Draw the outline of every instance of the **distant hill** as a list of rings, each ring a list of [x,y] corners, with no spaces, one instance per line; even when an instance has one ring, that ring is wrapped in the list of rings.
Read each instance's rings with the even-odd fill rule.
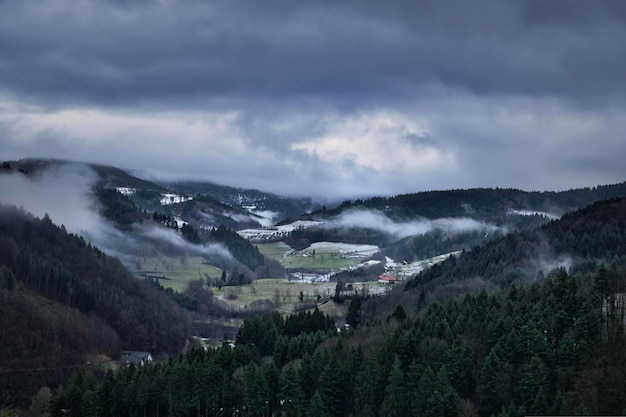
[[[421,273],[414,279],[407,283],[407,289],[420,288],[431,290],[446,284],[455,283],[476,279],[486,281],[504,288],[513,282],[530,283],[556,267],[562,266],[587,272],[595,270],[598,264],[611,262],[626,263],[626,198],[602,201],[568,214],[539,228],[520,231],[492,241],[463,253],[457,258],[452,258]]]
[[[517,230],[528,230],[559,218],[564,214],[604,199],[626,197],[626,181],[624,183],[557,192],[530,192],[513,189],[473,189],[423,192],[392,197],[377,197],[365,200],[346,201],[334,209],[320,210],[300,217],[304,220],[316,220],[322,222],[318,227],[297,230],[288,238],[291,245],[329,240],[356,243],[369,243],[379,245],[388,257],[409,262],[459,250],[466,250],[483,244]]]
[[[177,190],[192,195],[201,195],[210,197],[228,205],[232,207],[243,208],[247,208],[254,212],[273,212],[275,215],[274,220],[277,222],[283,220],[297,217],[301,215],[321,208],[320,204],[316,203],[310,198],[300,198],[283,196],[265,192],[254,189],[248,189],[225,186],[203,181],[194,182],[192,181],[176,181],[178,182],[163,183],[163,185],[173,190]]]
[[[622,183],[561,191],[530,192],[517,189],[485,188],[431,191],[400,195],[391,197],[376,197],[364,200],[345,201],[330,213],[338,213],[351,208],[362,207],[384,211],[390,217],[400,219],[419,216],[427,218],[456,217],[468,216],[493,222],[506,221],[509,214],[528,215],[534,214],[559,217],[566,213],[591,204],[596,201],[626,196],[626,181]]]
[[[99,198],[100,208],[108,218],[120,224],[129,224],[141,217],[131,212],[156,212],[171,216],[180,217],[196,226],[215,227],[223,226],[236,230],[251,227],[257,227],[270,220],[245,208],[240,197],[242,191],[215,185],[216,194],[198,193],[185,187],[177,188],[171,185],[167,186],[139,178],[119,168],[95,164],[58,160],[24,159],[17,161],[7,161],[3,163],[0,173],[21,173],[35,179],[48,170],[64,166],[88,166],[95,174],[94,185],[95,195]],[[281,210],[270,214],[280,217]],[[121,196],[114,197],[110,191],[114,191]],[[282,198],[275,196],[278,201]],[[119,219],[118,215],[125,218]]]
[[[133,225],[148,221],[154,213],[179,226],[188,223],[194,230],[206,236],[211,229],[222,227],[238,231],[259,228],[287,218],[318,221],[317,226],[297,228],[276,238],[286,241],[292,248],[302,249],[315,242],[326,241],[378,245],[385,256],[398,261],[411,262],[481,245],[515,231],[531,229],[559,218],[566,213],[607,198],[626,197],[626,182],[617,184],[555,192],[531,192],[514,189],[484,188],[420,192],[389,197],[375,197],[363,200],[346,201],[334,208],[319,207],[311,199],[286,197],[255,190],[223,186],[208,182],[179,181],[159,184],[136,177],[119,168],[90,164],[96,176],[94,190],[100,212],[120,228],[130,233]],[[49,168],[67,163],[62,161],[28,159],[6,162],[3,166],[2,172],[20,172],[32,176]],[[243,263],[256,267],[260,263],[238,259]],[[248,260],[257,255],[248,251]],[[184,237],[196,236],[192,232]]]

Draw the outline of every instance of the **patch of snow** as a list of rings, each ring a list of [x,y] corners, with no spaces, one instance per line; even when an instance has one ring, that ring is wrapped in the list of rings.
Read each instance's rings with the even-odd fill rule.
[[[376,245],[354,244],[331,242],[315,242],[302,252],[310,252],[314,250],[317,253],[328,253],[337,252],[347,256],[345,257],[352,257],[363,258],[371,256],[379,251],[379,247]]]
[[[136,188],[128,187],[116,187],[116,191],[121,194],[126,196],[130,196],[135,194],[136,192]]]
[[[296,280],[304,283],[325,282],[329,282],[331,275],[331,273],[324,274],[310,273],[296,272],[291,274],[292,280]]]
[[[560,217],[553,214],[541,211],[529,210],[522,210],[510,209],[507,214],[511,214],[525,216],[537,216],[537,215],[546,217],[547,218],[553,220],[559,219]]]
[[[387,269],[390,268],[397,268],[401,266],[403,264],[395,262],[394,260],[388,257],[386,257],[385,260],[385,264]]]
[[[388,263],[386,269],[388,270],[393,269],[398,278],[407,278],[415,275],[425,269],[431,267],[436,264],[442,262],[451,256],[455,256],[459,255],[462,251],[457,251],[440,255],[435,257],[429,258],[406,264],[402,264],[394,263],[399,266],[396,266],[391,268],[388,266],[392,263]]]
[[[182,228],[183,225],[187,225],[189,223],[185,221],[178,217],[175,217],[174,220],[176,221],[178,229]]]
[[[300,220],[295,221],[289,224],[277,226],[277,229],[281,231],[290,232],[299,229],[305,229],[313,226],[317,226],[324,223],[320,221]]]
[[[250,240],[263,240],[280,238],[293,231],[298,229],[302,229],[323,224],[323,222],[317,221],[308,221],[298,220],[288,224],[264,228],[248,229],[241,230],[237,232],[243,237]]]
[[[160,200],[160,204],[163,205],[169,205],[181,203],[192,200],[194,199],[191,197],[187,197],[175,194],[161,194],[162,198]]]

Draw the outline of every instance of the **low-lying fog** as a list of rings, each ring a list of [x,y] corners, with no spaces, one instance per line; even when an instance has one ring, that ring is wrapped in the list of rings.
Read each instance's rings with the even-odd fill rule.
[[[106,253],[119,258],[128,266],[132,265],[132,257],[154,255],[161,253],[182,253],[227,261],[233,257],[224,246],[218,244],[198,245],[189,243],[173,230],[153,225],[135,225],[132,232],[124,232],[119,230],[110,222],[99,214],[95,197],[92,190],[98,179],[97,174],[87,165],[79,163],[67,163],[60,165],[54,165],[30,178],[19,173],[0,175],[1,203],[19,206],[38,217],[42,217],[47,214],[55,224],[65,226],[68,232],[80,235]]]
[[[495,231],[499,227],[469,218],[451,218],[427,219],[421,219],[402,222],[398,222],[391,219],[384,214],[376,210],[354,209],[342,213],[333,219],[323,225],[323,227],[332,228],[363,228],[370,229],[386,233],[394,237],[399,240],[400,239],[411,236],[423,235],[434,230],[439,230],[448,233],[456,233],[476,231]]]

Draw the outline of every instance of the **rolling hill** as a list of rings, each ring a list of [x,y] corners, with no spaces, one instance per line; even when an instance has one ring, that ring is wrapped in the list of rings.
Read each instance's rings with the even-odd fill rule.
[[[197,414],[255,406],[270,413],[280,410],[279,395],[292,395],[295,415],[332,409],[335,415],[375,415],[388,413],[392,394],[424,415],[457,415],[461,408],[469,415],[545,413],[620,413],[625,390],[619,378],[623,363],[624,281],[626,221],[626,183],[560,192],[531,192],[497,189],[450,190],[345,202],[338,207],[302,214],[299,221],[264,229],[254,209],[279,212],[280,200],[261,195],[228,188],[224,195],[205,184],[155,184],[115,168],[57,161],[25,160],[2,164],[3,184],[26,186],[40,184],[32,196],[60,201],[61,212],[69,212],[67,225],[55,225],[48,215],[35,216],[12,206],[0,206],[0,290],[3,343],[0,355],[0,404],[25,407],[38,389],[46,384],[56,390],[51,409],[55,415],[69,409],[88,415],[113,403],[114,414],[159,413]],[[335,303],[348,311],[350,328],[338,333],[318,310],[285,319],[278,314],[251,318],[264,309],[239,311],[246,320],[237,345],[206,352],[194,351],[172,362],[105,375],[85,364],[100,356],[115,357],[121,349],[143,350],[171,357],[179,353],[192,329],[191,309],[198,315],[225,314],[229,307],[204,287],[209,278],[199,280],[184,294],[166,293],[157,280],[138,280],[123,264],[88,242],[90,234],[122,260],[169,268],[166,258],[192,259],[201,268],[211,260],[219,264],[223,273],[219,283],[236,287],[264,274],[283,273],[277,261],[271,265],[253,244],[234,231],[252,227],[259,228],[248,236],[265,236],[301,248],[310,268],[317,255],[328,263],[332,254],[314,253],[318,242],[357,243],[382,249],[375,259],[413,260],[458,250],[462,251],[381,296],[350,290]],[[284,330],[293,321],[307,323],[305,331]],[[445,398],[440,404],[425,402],[419,398]],[[274,400],[258,403],[255,392]],[[287,204],[284,213],[296,208],[301,203]],[[71,395],[56,389],[62,383]],[[83,227],[85,238],[73,232]],[[95,370],[97,381],[87,375]],[[201,385],[210,380],[220,384]]]
[[[351,300],[352,326],[337,333],[318,311],[284,318],[275,313],[246,320],[240,330],[236,346],[193,351],[169,363],[127,370],[105,377],[101,383],[85,384],[90,375],[78,372],[65,391],[58,391],[51,403],[51,413],[58,416],[65,410],[79,409],[87,415],[99,415],[97,410],[113,409],[117,413],[208,415],[246,410],[263,416],[268,414],[354,416],[398,415],[441,416],[493,416],[618,414],[623,410],[626,388],[623,377],[626,347],[624,327],[626,277],[625,242],[626,198],[598,202],[538,228],[516,231],[422,273],[404,289],[399,288],[386,297]],[[547,268],[543,277],[521,268],[549,251],[551,255],[569,254],[578,268]],[[491,286],[476,287],[436,300],[419,295],[423,289],[436,291],[453,282],[475,281],[478,273]],[[520,275],[509,281],[507,273],[518,268]],[[392,310],[379,308],[381,304],[395,305]],[[490,274],[485,274],[491,264],[498,265]]]
[[[165,295],[144,281],[136,279],[117,259],[106,255],[79,236],[68,234],[64,228],[53,224],[49,217],[37,218],[17,208],[3,205],[0,209],[0,283],[2,339],[0,359],[2,404],[22,404],[47,382],[54,385],[64,380],[73,368],[89,361],[90,356],[104,355],[115,358],[122,349],[149,351],[156,355],[175,355],[179,353],[190,333],[191,321],[188,313]]]

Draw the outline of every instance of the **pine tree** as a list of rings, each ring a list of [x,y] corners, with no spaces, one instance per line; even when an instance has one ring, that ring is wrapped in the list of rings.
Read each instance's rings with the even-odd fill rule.
[[[420,368],[417,362],[413,360],[410,365],[407,374],[405,382],[408,410],[407,415],[417,416],[420,414],[422,397],[419,390],[419,385],[421,377],[421,373]]]
[[[284,369],[280,377],[279,401],[282,405],[282,408],[285,412],[287,417],[298,417],[304,415],[306,401],[301,386],[301,379],[296,369],[289,363]]]
[[[446,417],[453,417],[457,416],[460,399],[459,395],[451,385],[447,372],[446,366],[444,364],[439,370],[436,376],[435,391],[432,398],[437,400],[435,402],[435,415]]]
[[[407,399],[403,373],[400,360],[396,354],[385,390],[385,395],[380,412],[381,417],[398,417],[405,416],[407,411],[406,409]]]
[[[354,400],[353,409],[357,417],[373,417],[377,416],[375,399],[376,397],[375,392],[376,390],[373,366],[366,362],[357,374],[356,381],[354,388]]]
[[[547,374],[544,363],[535,355],[523,368],[523,374],[521,379],[519,388],[522,401],[527,410],[532,413],[538,412],[544,414],[550,410],[544,409],[537,411],[533,405],[535,402],[537,397],[541,392],[545,399],[547,388]]]
[[[336,356],[332,356],[330,360],[324,369],[320,376],[318,390],[324,405],[331,416],[339,416],[344,415],[345,407],[345,395],[346,388],[344,385],[343,369]]]
[[[493,348],[481,368],[478,384],[478,394],[480,401],[480,405],[481,415],[490,415],[496,413],[503,405],[500,400],[499,393],[500,388],[499,385],[498,374],[501,364]]]
[[[306,417],[330,417],[339,416],[339,414],[332,414],[329,412],[322,399],[322,396],[319,391],[316,391],[312,397],[309,403],[307,408]]]
[[[245,377],[245,390],[243,403],[245,410],[245,415],[253,417],[263,417],[268,414],[269,406],[268,402],[266,401],[268,397],[268,391],[262,374],[259,370],[256,364],[251,364],[246,368]]]
[[[262,376],[264,380],[268,395],[268,411],[270,415],[272,415],[279,410],[280,405],[278,396],[280,387],[280,377],[279,372],[276,366],[273,361],[265,363],[262,367]]]

